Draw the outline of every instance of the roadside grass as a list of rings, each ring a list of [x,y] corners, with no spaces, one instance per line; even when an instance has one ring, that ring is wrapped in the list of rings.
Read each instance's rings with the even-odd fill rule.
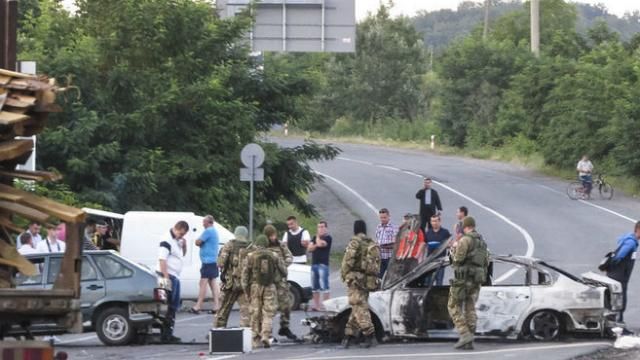
[[[266,224],[268,220],[275,226],[279,233],[279,236],[282,237],[282,234],[287,230],[286,221],[287,217],[294,215],[297,218],[299,225],[306,229],[313,235],[320,219],[318,216],[306,216],[298,213],[290,203],[286,202],[277,207],[272,207],[264,206],[260,207],[260,211],[265,215],[265,219],[261,223],[257,225],[256,233],[261,233],[263,228]]]
[[[302,137],[313,140],[327,142],[342,142],[380,146],[394,148],[424,151],[441,155],[467,157],[478,159],[498,161],[528,168],[548,176],[562,179],[568,182],[576,179],[576,172],[572,169],[566,169],[546,164],[541,154],[532,150],[530,144],[523,144],[517,140],[500,147],[493,147],[489,146],[456,148],[436,143],[435,149],[430,149],[430,140],[399,140],[380,136],[340,135],[303,131],[296,129],[289,129],[289,137]],[[640,197],[640,179],[627,176],[618,176],[610,175],[604,172],[606,181],[614,187],[614,195],[621,192],[633,197]],[[271,132],[269,136],[278,137],[283,137],[282,132]]]

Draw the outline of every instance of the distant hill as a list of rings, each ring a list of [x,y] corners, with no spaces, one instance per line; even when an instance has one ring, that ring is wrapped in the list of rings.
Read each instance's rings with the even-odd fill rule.
[[[460,4],[456,10],[442,10],[429,12],[423,11],[412,19],[418,31],[424,33],[424,42],[427,47],[433,46],[436,50],[441,49],[458,37],[467,35],[477,26],[483,22],[484,16],[484,10],[483,1],[465,1]],[[623,40],[629,40],[632,36],[640,31],[640,12],[626,15],[621,18],[615,15],[608,13],[605,7],[583,4],[576,4],[578,9],[578,19],[577,26],[579,32],[584,32],[598,21],[604,19],[610,28],[618,32]],[[491,19],[495,19],[507,13],[523,9],[522,1],[517,0],[513,1],[493,0],[494,4],[491,8],[490,15]]]

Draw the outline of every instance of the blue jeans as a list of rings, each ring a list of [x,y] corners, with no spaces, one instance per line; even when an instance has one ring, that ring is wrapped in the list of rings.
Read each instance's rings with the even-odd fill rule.
[[[167,335],[173,335],[175,320],[176,313],[180,307],[180,280],[176,277],[170,274],[171,287],[171,291],[169,295],[168,304],[167,320],[168,324]]]
[[[381,259],[380,269],[379,278],[382,279],[388,267],[388,265],[390,261],[390,259]]]
[[[311,266],[311,270],[312,290],[315,292],[325,292],[329,291],[329,266],[325,264],[314,264]]]
[[[579,176],[580,181],[581,181],[586,194],[590,194],[592,186],[592,175],[581,175],[583,176]]]

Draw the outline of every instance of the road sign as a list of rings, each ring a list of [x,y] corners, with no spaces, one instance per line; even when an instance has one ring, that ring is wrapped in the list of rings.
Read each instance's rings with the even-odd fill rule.
[[[240,171],[240,180],[243,181],[264,181],[264,169],[262,168],[255,168],[253,172],[253,175],[250,168],[241,168]]]
[[[262,148],[258,144],[252,143],[245,146],[242,150],[240,155],[242,163],[248,168],[259,167],[264,162],[265,154]]]

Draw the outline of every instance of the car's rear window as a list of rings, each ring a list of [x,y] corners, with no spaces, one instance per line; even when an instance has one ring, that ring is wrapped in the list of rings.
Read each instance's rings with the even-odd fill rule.
[[[101,272],[104,278],[108,279],[123,278],[131,277],[133,275],[133,271],[129,268],[109,255],[100,255],[93,258]]]

